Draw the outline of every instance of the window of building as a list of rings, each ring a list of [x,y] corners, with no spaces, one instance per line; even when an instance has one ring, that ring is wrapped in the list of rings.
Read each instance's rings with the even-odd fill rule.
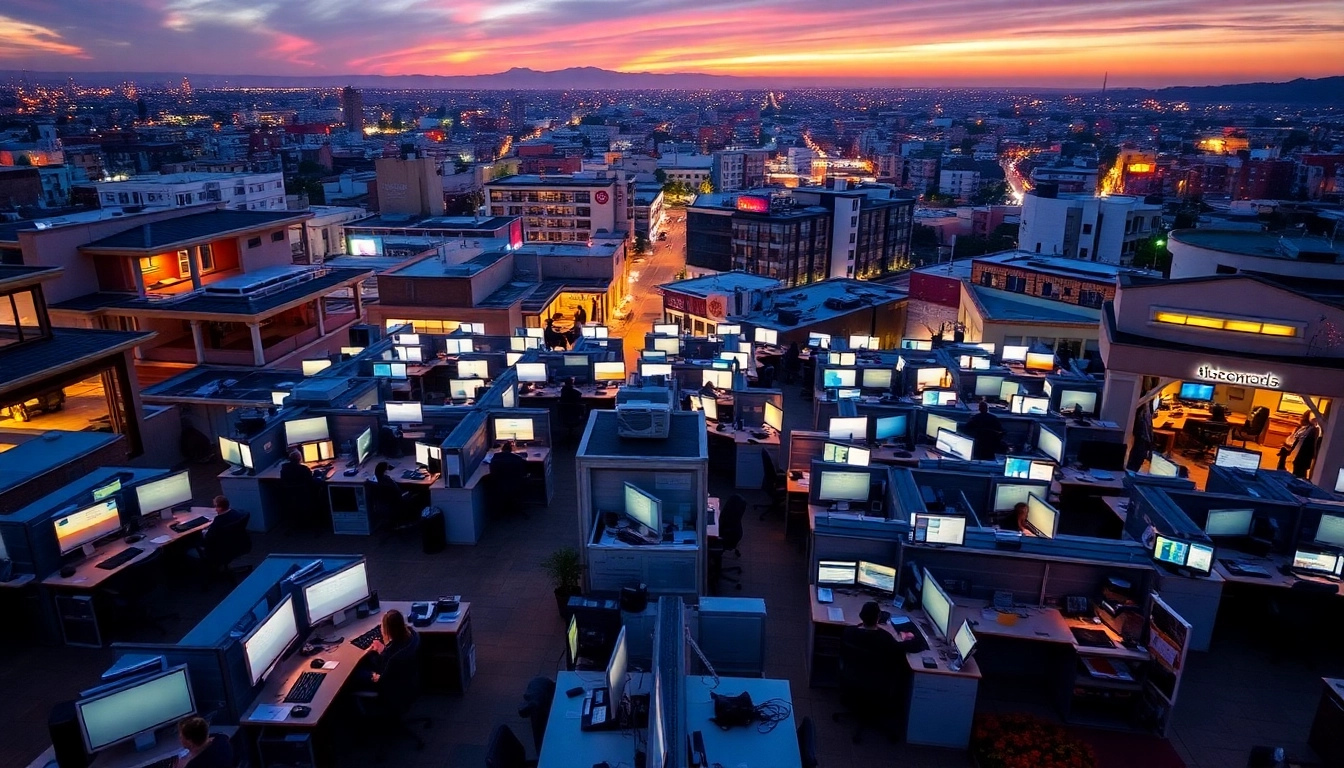
[[[278,242],[282,241],[285,237],[285,233],[282,231],[276,231],[272,232],[270,238],[272,242]]]
[[[214,270],[215,268],[211,246],[207,243],[199,247],[198,251],[200,264],[202,272],[209,272]]]
[[[254,248],[259,247],[262,243],[261,237],[253,237],[248,239],[247,244],[247,248]]]
[[[1088,235],[1092,234],[1093,229],[1093,225],[1090,223],[1083,223],[1082,226],[1082,234]]]
[[[1171,310],[1158,308],[1153,310],[1153,321],[1157,323],[1186,326],[1213,330],[1292,338],[1300,337],[1304,329],[1301,324],[1290,321],[1267,321],[1255,318],[1243,318],[1213,315],[1206,313],[1191,313],[1181,310]]]
[[[1007,276],[1005,288],[1009,291],[1021,293],[1025,292],[1027,282],[1025,278],[1020,276]]]
[[[1086,248],[1081,248],[1079,252],[1079,258],[1084,259],[1088,259],[1089,250]]]
[[[983,271],[980,276],[980,285],[987,287],[993,287],[994,283],[994,275],[987,271]]]
[[[1041,253],[1042,244],[1038,241],[1035,245],[1035,253]]]
[[[854,233],[850,233],[849,238],[849,242],[852,243],[856,243],[857,235]]]
[[[38,315],[36,299],[32,290],[21,290],[7,295],[0,295],[0,347],[43,337],[41,320]]]
[[[1104,300],[1104,296],[1101,292],[1083,289],[1079,293],[1078,302],[1080,306],[1093,307],[1100,307]]]
[[[1053,295],[1053,287],[1051,283],[1047,281],[1042,283],[1040,291],[1041,295],[1047,297]]]

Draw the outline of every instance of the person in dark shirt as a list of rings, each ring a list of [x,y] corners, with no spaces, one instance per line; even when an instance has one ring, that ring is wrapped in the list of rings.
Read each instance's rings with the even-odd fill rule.
[[[210,734],[208,723],[202,718],[193,716],[184,719],[178,723],[179,741],[187,753],[174,758],[173,768],[233,768],[234,760],[231,746],[227,737],[220,734]]]
[[[889,633],[879,626],[881,611],[879,604],[874,601],[868,601],[862,607],[859,614],[860,624],[846,628],[846,638],[855,644],[866,649],[884,654],[895,653],[904,654],[924,650],[913,632],[903,632]]]
[[[287,461],[283,463],[281,467],[280,478],[282,482],[299,485],[313,483],[315,474],[302,461],[301,453],[296,450],[290,452]]]
[[[216,516],[209,527],[205,531],[203,540],[206,547],[210,546],[211,534],[218,529],[225,529],[230,524],[242,517],[243,513],[231,507],[230,503],[227,497],[220,495],[213,498],[213,506]]]
[[[791,384],[795,381],[801,370],[801,351],[798,342],[794,341],[782,356],[782,365],[784,377],[784,383]]]
[[[1015,530],[1022,532],[1026,532],[1027,528],[1027,518],[1029,510],[1029,505],[1024,502],[1018,502],[1014,507],[1003,527],[1006,529]]]
[[[1221,404],[1215,403],[1210,406],[1210,414],[1209,423],[1227,423],[1227,409]]]
[[[976,460],[992,460],[1001,444],[1004,432],[1001,422],[993,414],[989,413],[987,403],[982,399],[978,405],[978,412],[968,420],[965,426],[965,431],[973,440],[972,458]]]
[[[582,400],[582,395],[575,386],[573,377],[569,377],[565,381],[560,391],[559,398],[559,402],[564,403],[580,403]]]
[[[381,676],[386,670],[389,662],[394,656],[410,647],[415,631],[408,625],[404,616],[399,610],[389,609],[383,613],[381,621],[382,640],[374,642],[359,662],[359,666],[355,673],[365,689],[376,689]]]
[[[490,466],[490,474],[494,475],[502,473],[510,475],[516,474],[519,480],[526,473],[528,460],[514,452],[514,444],[510,441],[505,441],[501,447],[499,453],[492,458]]]

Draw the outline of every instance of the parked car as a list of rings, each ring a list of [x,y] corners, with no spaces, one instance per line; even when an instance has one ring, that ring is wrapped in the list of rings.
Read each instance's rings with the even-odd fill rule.
[[[35,397],[20,403],[7,407],[6,414],[12,419],[19,422],[27,422],[39,415],[63,410],[65,396],[62,389],[53,389],[42,393]]]

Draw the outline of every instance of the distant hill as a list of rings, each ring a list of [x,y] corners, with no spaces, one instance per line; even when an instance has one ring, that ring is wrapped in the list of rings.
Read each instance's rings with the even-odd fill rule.
[[[1276,83],[1262,82],[1213,86],[1178,86],[1146,91],[1163,100],[1203,103],[1216,102],[1244,102],[1310,104],[1344,104],[1344,75],[1314,79],[1299,78],[1288,82]],[[1145,89],[1125,89],[1126,93]]]

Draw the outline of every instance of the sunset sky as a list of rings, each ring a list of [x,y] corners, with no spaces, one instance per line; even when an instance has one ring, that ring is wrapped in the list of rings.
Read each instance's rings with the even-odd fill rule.
[[[1339,0],[850,0],[839,4],[815,0],[435,0],[6,0],[0,7],[0,68],[64,71],[147,71],[213,74],[483,74],[519,67],[547,70],[591,65],[614,70],[804,77],[911,85],[1099,85],[1104,72],[1115,87],[1240,82],[1344,74],[1344,17]]]

